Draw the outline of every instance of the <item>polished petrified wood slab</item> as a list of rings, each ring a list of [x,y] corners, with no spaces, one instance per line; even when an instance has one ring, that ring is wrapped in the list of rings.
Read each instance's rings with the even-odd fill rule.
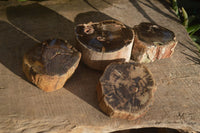
[[[138,25],[134,26],[135,38],[134,44],[132,52],[132,58],[136,61],[140,63],[146,63],[165,58],[169,58],[173,53],[177,43],[176,38],[174,33],[166,28],[163,27],[156,24],[155,24],[143,22]]]
[[[101,77],[99,81],[99,84],[97,88],[97,94],[100,108],[107,114],[111,117],[114,118],[119,118],[131,120],[134,120],[144,115],[152,104],[153,103],[153,99],[154,93],[156,89],[155,82],[151,73],[145,66],[133,63],[134,62],[124,63],[121,62],[117,63],[112,63],[106,67],[106,69]]]
[[[131,52],[134,38],[132,30],[123,24],[117,21],[113,20],[104,20],[106,21],[96,22],[91,22],[87,24],[80,24],[76,26],[76,39],[79,41],[78,46],[83,56],[82,58],[83,62],[91,68],[99,70],[104,70],[106,66],[110,63],[114,61],[126,61],[126,62],[130,60]]]
[[[62,40],[58,39],[51,39],[53,40],[48,40],[40,44],[38,44],[32,48],[24,55],[23,62],[23,70],[28,80],[37,86],[41,89],[47,92],[54,91],[63,87],[65,83],[72,75],[78,66],[81,57],[81,53],[79,52],[68,43]]]

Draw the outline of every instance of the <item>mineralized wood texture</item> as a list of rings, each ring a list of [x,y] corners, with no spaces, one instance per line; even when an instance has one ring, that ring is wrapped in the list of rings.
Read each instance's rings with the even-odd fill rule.
[[[132,30],[127,27],[123,24],[117,21],[113,20],[106,20],[104,21],[85,24],[80,24],[76,26],[75,34],[78,41],[78,46],[81,51],[83,56],[82,59],[85,64],[94,69],[100,70],[104,70],[106,66],[110,63],[114,61],[126,61],[126,62],[130,60],[131,53],[133,42],[133,34]]]
[[[165,28],[155,24],[142,22],[138,25],[134,26],[133,31],[134,29],[135,34],[135,38],[134,45],[132,51],[132,59],[140,63],[146,63],[165,58],[169,58],[173,53],[177,43],[175,35],[173,32]]]
[[[106,133],[119,130],[149,127],[161,127],[189,130],[190,131],[200,131],[200,88],[200,69],[198,51],[194,46],[185,29],[176,18],[176,15],[171,11],[169,6],[163,4],[164,1],[148,0],[109,0],[110,4],[106,3],[101,0],[87,0],[90,4],[89,6],[84,0],[70,0],[69,3],[55,4],[51,4],[57,1],[42,1],[43,6],[38,4],[34,4],[7,8],[5,14],[10,22],[19,28],[17,29],[6,22],[0,21],[0,93],[0,132],[5,133],[59,133],[74,132],[89,133],[91,132]],[[50,38],[56,37],[75,42],[74,33],[74,26],[78,23],[91,22],[95,22],[114,18],[131,27],[142,22],[153,22],[169,29],[174,32],[179,42],[176,47],[172,58],[163,59],[146,65],[152,73],[156,82],[157,88],[155,95],[155,101],[153,105],[146,114],[142,117],[133,121],[118,119],[112,119],[103,113],[98,106],[96,91],[96,87],[99,79],[102,73],[90,69],[80,62],[80,64],[73,76],[69,79],[64,87],[52,93],[44,93],[25,79],[22,69],[22,62],[23,56],[27,50],[37,43],[32,39],[27,34],[41,41]],[[4,13],[1,9],[0,13]],[[20,29],[25,32],[18,31]],[[97,9],[92,8],[91,5]]]
[[[69,44],[68,43],[58,39],[54,39],[52,40],[48,40],[40,44],[38,44],[31,49],[24,55],[23,62],[23,70],[28,80],[34,84],[41,89],[47,92],[54,91],[58,89],[62,88],[65,83],[72,75],[78,66],[81,56],[80,52],[79,52]]]
[[[153,103],[153,99],[154,93],[156,89],[155,82],[153,78],[151,73],[145,66],[133,63],[124,63],[118,62],[120,63],[113,63],[107,66],[106,69],[101,77],[99,81],[99,84],[97,88],[97,95],[99,103],[100,109],[108,115],[113,118],[119,118],[131,120],[134,120],[144,115],[152,104]]]

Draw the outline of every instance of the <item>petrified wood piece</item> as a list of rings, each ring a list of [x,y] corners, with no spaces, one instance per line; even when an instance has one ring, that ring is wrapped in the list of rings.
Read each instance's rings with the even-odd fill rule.
[[[134,26],[135,37],[134,44],[132,51],[132,59],[138,62],[142,63],[146,63],[155,61],[157,59],[161,59],[170,57],[173,54],[175,46],[176,46],[177,42],[175,36],[173,32],[165,28],[155,24],[142,22],[138,25]]]
[[[54,40],[48,40],[40,44],[38,44],[25,54],[23,60],[23,70],[28,80],[37,86],[41,89],[47,92],[53,91],[62,88],[65,83],[69,77],[73,74],[77,67],[79,63],[81,57],[81,53],[79,52],[69,44],[66,42],[62,40],[56,39],[52,39]]]
[[[155,83],[151,73],[145,66],[133,63],[133,62],[128,63],[116,62],[117,63],[112,63],[106,67],[106,69],[103,74],[99,81],[99,84],[97,88],[97,94],[100,108],[108,115],[113,118],[115,117],[125,119],[133,120],[143,115],[148,109],[153,102],[153,100],[154,92],[156,89]]]
[[[100,70],[104,70],[107,65],[114,61],[129,61],[130,59],[133,42],[133,34],[132,30],[127,27],[123,24],[117,21],[113,20],[107,20],[105,21],[93,23],[91,22],[87,24],[80,24],[76,26],[76,39],[79,41],[78,46],[82,53],[82,58],[84,63],[90,67],[94,69]]]

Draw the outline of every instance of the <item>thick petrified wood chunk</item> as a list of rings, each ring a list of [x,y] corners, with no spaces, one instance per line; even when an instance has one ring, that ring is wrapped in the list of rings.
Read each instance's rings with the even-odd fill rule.
[[[154,90],[155,92],[156,88],[154,80],[151,73],[145,66],[133,63],[134,62],[127,63],[123,63],[117,62],[119,63],[112,63],[106,67],[106,69],[103,74],[99,81],[99,84],[97,88],[97,94],[100,108],[108,115],[113,118],[115,117],[125,119],[133,120],[143,115],[148,109],[153,102]]]
[[[78,46],[80,49],[82,53],[82,58],[84,63],[90,67],[94,69],[100,70],[104,70],[106,66],[110,63],[114,61],[129,61],[130,59],[133,42],[133,34],[132,30],[127,27],[123,24],[117,21],[111,20],[107,20],[105,21],[93,23],[91,22],[87,24],[80,24],[76,26],[76,38],[79,42]]]
[[[65,83],[69,77],[73,74],[79,63],[81,57],[81,53],[79,52],[69,44],[66,42],[62,40],[56,39],[52,39],[54,40],[48,40],[40,44],[38,44],[25,54],[23,60],[23,70],[28,80],[37,86],[41,89],[47,92],[53,91],[62,88]]]
[[[175,46],[176,46],[177,42],[175,36],[173,32],[161,26],[150,23],[145,23],[143,22],[138,25],[134,26],[135,37],[134,44],[132,51],[132,59],[138,62],[143,63],[152,62],[156,60],[157,59],[167,58],[171,56],[173,54]]]

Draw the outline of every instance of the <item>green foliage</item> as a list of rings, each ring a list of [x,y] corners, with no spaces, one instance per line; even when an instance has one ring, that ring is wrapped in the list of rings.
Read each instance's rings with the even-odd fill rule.
[[[200,37],[195,35],[192,35],[191,38],[194,42],[200,42]]]
[[[183,24],[187,29],[188,25],[188,15],[184,8],[182,6],[182,10],[183,20]]]
[[[19,0],[17,1],[23,2],[24,1],[28,1],[26,0]]]
[[[200,52],[200,37],[193,34],[195,34],[199,29],[200,31],[200,24],[191,25],[191,21],[192,23],[196,18],[197,17],[193,16],[188,17],[188,15],[186,11],[182,6],[181,10],[178,6],[178,4],[177,0],[172,0],[172,7],[176,14],[178,18],[183,18],[182,21],[182,23],[185,27],[188,33],[193,41],[194,45],[199,49]]]
[[[200,24],[196,24],[196,25],[189,26],[187,29],[187,31],[189,34],[191,36],[200,29]]]
[[[178,17],[179,17],[179,10],[177,2],[177,0],[172,0],[172,7]]]

